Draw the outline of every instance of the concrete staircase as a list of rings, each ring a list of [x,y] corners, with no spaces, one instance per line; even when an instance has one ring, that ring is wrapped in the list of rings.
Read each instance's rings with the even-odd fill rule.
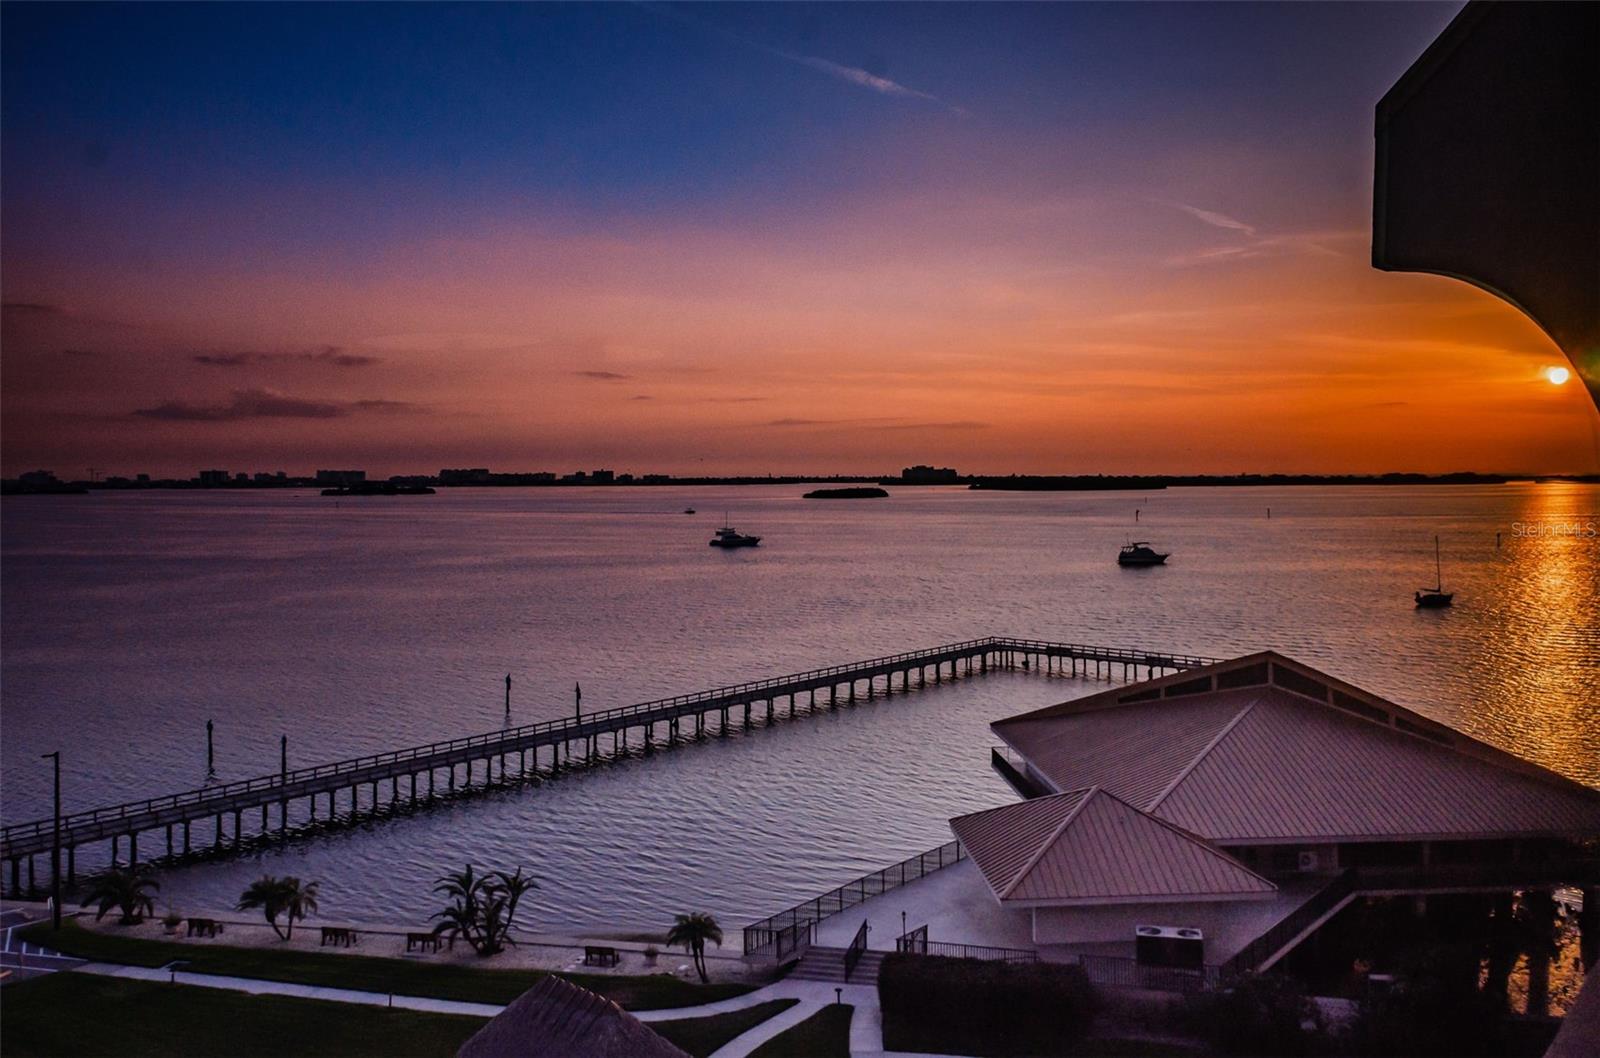
[[[808,949],[795,968],[788,976],[789,980],[817,981],[839,984],[872,985],[876,982],[885,952],[869,950],[863,953],[847,982],[845,974],[845,959],[846,949],[813,946]]]

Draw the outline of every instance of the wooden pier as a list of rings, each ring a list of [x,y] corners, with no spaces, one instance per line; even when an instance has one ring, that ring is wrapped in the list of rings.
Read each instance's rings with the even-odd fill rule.
[[[51,879],[36,877],[35,858],[59,846],[65,859],[64,884],[76,881],[76,849],[93,842],[110,841],[111,863],[127,865],[199,855],[222,855],[286,837],[308,826],[327,825],[361,816],[382,816],[484,788],[532,782],[604,759],[676,744],[690,723],[695,738],[782,719],[875,696],[902,693],[953,678],[1014,669],[1125,679],[1154,676],[1213,663],[1213,658],[1003,637],[989,637],[714,689],[347,760],[64,815],[57,830],[52,817],[8,826],[0,830],[0,880],[7,895],[37,894]]]

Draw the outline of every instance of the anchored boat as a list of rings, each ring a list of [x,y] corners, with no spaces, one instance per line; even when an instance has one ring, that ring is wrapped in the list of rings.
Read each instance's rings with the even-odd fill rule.
[[[1440,561],[1439,539],[1437,534],[1435,538],[1436,552],[1436,585],[1431,588],[1423,588],[1416,590],[1414,597],[1416,608],[1441,608],[1450,607],[1453,602],[1453,593],[1445,593],[1442,588],[1442,567]]]
[[[725,525],[717,529],[710,542],[710,546],[724,548],[754,547],[759,545],[761,537],[752,535],[742,534],[730,526]]]
[[[1148,542],[1131,542],[1120,549],[1117,561],[1120,566],[1151,566],[1164,564],[1170,553],[1158,553],[1150,547]]]

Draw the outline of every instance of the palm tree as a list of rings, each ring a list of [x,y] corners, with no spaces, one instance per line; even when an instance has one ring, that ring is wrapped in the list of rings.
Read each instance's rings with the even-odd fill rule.
[[[432,917],[442,920],[435,927],[434,933],[463,938],[481,955],[494,955],[513,942],[509,935],[520,899],[526,892],[539,886],[532,876],[524,876],[520,867],[513,873],[496,871],[480,875],[468,864],[462,872],[447,874],[439,879],[433,891],[450,898],[451,903]]]
[[[709,983],[704,954],[706,941],[710,941],[720,946],[723,939],[723,932],[712,916],[701,912],[677,915],[675,923],[667,933],[666,942],[669,946],[681,946],[692,954],[695,966],[703,983]]]
[[[303,919],[319,910],[317,900],[319,883],[315,881],[303,883],[296,877],[288,876],[280,880],[280,890],[283,910],[286,916],[286,928],[285,939],[292,935],[293,925],[296,919]]]
[[[160,883],[153,878],[147,868],[114,868],[97,879],[83,901],[82,906],[98,905],[96,920],[100,920],[114,907],[120,911],[119,923],[125,925],[139,924],[145,914],[153,915],[154,907],[151,893],[160,889]]]
[[[284,910],[284,889],[283,882],[275,876],[265,875],[253,883],[242,893],[235,909],[242,911],[260,909],[265,919],[279,938],[287,940],[288,936],[278,927],[277,920]]]
[[[451,904],[433,916],[442,920],[435,926],[434,933],[448,935],[453,943],[457,936],[464,937],[479,954],[486,954],[482,938],[481,906],[486,894],[484,890],[490,879],[476,874],[475,869],[469,863],[460,873],[448,873],[438,879],[433,892],[450,898]]]

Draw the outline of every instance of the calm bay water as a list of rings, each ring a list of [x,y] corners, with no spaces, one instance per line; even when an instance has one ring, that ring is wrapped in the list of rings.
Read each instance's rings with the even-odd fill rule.
[[[8,823],[49,814],[49,772],[39,753],[62,749],[68,810],[197,786],[204,778],[205,720],[217,721],[217,772],[224,781],[276,771],[279,734],[289,735],[291,767],[494,729],[503,723],[503,676],[512,674],[514,723],[568,715],[575,680],[589,710],[976,636],[1003,634],[1224,656],[1272,647],[1596,786],[1600,777],[1600,487],[1532,484],[1493,487],[1202,489],[1130,493],[994,494],[899,488],[888,501],[802,501],[802,488],[454,490],[423,498],[327,499],[307,492],[136,493],[7,498],[0,516],[1,814]],[[988,766],[991,720],[1103,688],[1095,682],[1008,672],[869,703],[341,834],[313,838],[242,860],[165,872],[163,905],[221,907],[261,871],[320,878],[325,912],[336,918],[421,921],[432,907],[431,879],[460,864],[525,865],[543,880],[528,925],[543,929],[656,929],[676,911],[704,907],[734,926],[947,839],[949,816],[1013,799]],[[1432,580],[1433,534],[1442,536],[1453,610],[1416,612],[1410,591]],[[1131,534],[1175,555],[1164,569],[1120,570],[1113,555]],[[725,553],[705,545],[725,509],[739,528],[765,536],[760,549]]]

